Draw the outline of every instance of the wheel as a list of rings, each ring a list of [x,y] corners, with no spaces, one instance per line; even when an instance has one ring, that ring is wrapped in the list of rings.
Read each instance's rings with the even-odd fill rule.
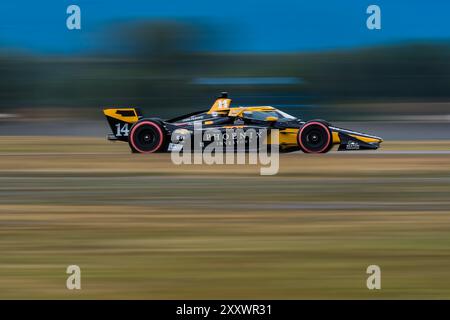
[[[332,145],[332,135],[330,130],[328,126],[322,122],[316,121],[310,121],[303,125],[303,126],[299,131],[297,139],[300,147],[305,153],[326,153],[331,149]]]
[[[164,128],[160,122],[153,120],[141,120],[133,125],[130,132],[129,139],[129,144],[131,148],[132,152],[143,153],[152,153],[162,151],[166,143],[166,136],[164,132]]]

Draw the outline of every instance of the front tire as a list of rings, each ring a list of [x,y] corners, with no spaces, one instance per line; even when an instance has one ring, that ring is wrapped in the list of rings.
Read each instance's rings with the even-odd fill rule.
[[[163,125],[159,121],[151,120],[144,120],[139,121],[133,125],[130,132],[129,139],[129,144],[131,149],[133,153],[150,153],[159,152],[163,150],[166,144],[167,139]]]
[[[308,153],[324,153],[328,152],[331,148],[333,143],[331,131],[327,124],[317,121],[311,121],[304,124],[299,131],[297,138],[299,146],[303,152]]]

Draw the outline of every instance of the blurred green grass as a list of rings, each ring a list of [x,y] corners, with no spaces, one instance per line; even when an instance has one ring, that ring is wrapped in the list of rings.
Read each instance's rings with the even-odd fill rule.
[[[275,176],[260,176],[258,166],[174,166],[167,154],[147,156],[129,154],[126,144],[110,144],[102,140],[89,138],[13,137],[0,140],[0,298],[56,298],[191,299],[233,298],[237,299],[356,298],[450,298],[450,155],[348,154],[309,155],[301,154],[281,155],[280,173]],[[71,264],[80,265],[82,272],[82,291],[70,291],[65,288],[65,268]],[[382,291],[369,291],[366,287],[366,267],[375,263],[382,268]],[[430,147],[429,141],[419,143],[385,143],[384,150],[424,149]],[[444,142],[439,148],[447,148],[450,142]]]

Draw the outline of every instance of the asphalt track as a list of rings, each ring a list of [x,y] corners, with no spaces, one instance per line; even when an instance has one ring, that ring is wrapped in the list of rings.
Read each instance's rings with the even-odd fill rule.
[[[108,124],[102,120],[91,120],[87,121],[83,120],[53,120],[39,121],[27,120],[8,119],[0,121],[0,136],[38,136],[61,137],[93,137],[98,138],[105,137],[110,131]],[[429,141],[450,141],[450,124],[448,121],[436,122],[405,122],[373,121],[371,122],[341,122],[333,123],[335,126],[376,135],[380,136],[386,141],[421,141],[425,144]],[[450,154],[450,150],[446,150],[442,148],[435,150],[428,148],[421,150],[411,148],[415,150],[395,149],[384,150],[385,143],[383,143],[381,149],[374,151],[357,151],[360,155],[367,154],[371,154],[383,155],[387,154],[424,155]],[[335,154],[345,155],[355,153],[353,152],[341,152],[331,151],[330,154]],[[6,156],[15,154],[0,151],[0,155]],[[86,153],[73,152],[72,154],[86,154]],[[35,155],[40,155],[39,151],[32,154]],[[95,152],[87,153],[93,155],[98,154]],[[56,157],[59,153],[51,153]],[[110,153],[111,156],[116,153]],[[25,154],[30,155],[27,151]]]
[[[280,170],[276,176],[261,176],[257,165],[173,165],[168,154],[141,155],[130,153],[127,143],[109,143],[102,134],[97,137],[55,135],[51,136],[1,136],[0,142],[0,298],[43,299],[300,299],[313,298],[346,299],[450,298],[450,140],[385,140],[381,149],[373,151],[336,152],[320,155],[297,153],[280,155]],[[66,267],[72,264],[78,264],[82,271],[82,290],[75,292],[66,289]],[[366,268],[372,264],[380,265],[382,272],[382,291],[368,290]]]
[[[56,120],[37,121],[29,120],[25,121],[21,120],[0,120],[0,136],[67,136],[90,137],[105,137],[110,131],[106,120],[95,120],[90,121],[82,120],[77,120],[71,121],[54,119]],[[334,126],[376,135],[381,137],[386,140],[450,140],[450,122],[446,121],[440,122],[400,122],[378,121],[366,122],[333,122]]]
[[[377,156],[390,155],[450,155],[450,150],[384,150],[377,150],[375,151],[331,151],[327,154],[340,155],[344,156],[349,155],[355,155],[355,153],[362,155],[373,155]],[[16,152],[12,153],[4,152],[0,152],[0,156],[22,156],[26,157],[37,156],[67,156],[74,155],[72,156],[89,155],[115,156],[119,153],[115,152],[108,153],[102,152],[103,153],[93,152]],[[298,152],[294,152],[291,154],[299,154],[304,153],[300,151]]]
[[[126,143],[109,143],[105,138],[110,129],[104,119],[89,121],[0,119],[0,299],[74,299],[324,299],[450,299],[450,122],[335,122],[335,126],[380,136],[385,140],[379,150],[338,152],[334,151],[324,155],[307,155],[300,152],[280,156],[280,172],[274,176],[260,176],[258,166],[173,166],[168,154],[146,155],[131,154]],[[82,290],[75,292],[66,290],[66,267],[71,264],[80,265],[82,272]],[[380,265],[382,272],[382,291],[369,291],[366,287],[366,267],[372,264]]]

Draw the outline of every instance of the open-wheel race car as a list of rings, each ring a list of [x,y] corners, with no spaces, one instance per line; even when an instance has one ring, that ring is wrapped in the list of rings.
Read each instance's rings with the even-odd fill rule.
[[[344,151],[370,149],[377,149],[383,140],[379,137],[336,127],[324,120],[313,120],[307,121],[297,118],[271,106],[243,106],[231,107],[231,100],[226,93],[222,93],[209,110],[198,111],[167,120],[156,118],[150,118],[143,116],[139,108],[109,108],[103,110],[113,132],[107,136],[109,140],[128,142],[132,152],[142,153],[164,152],[181,149],[182,145],[171,139],[173,133],[181,132],[194,135],[196,130],[217,130],[224,132],[231,129],[240,129],[244,131],[251,129],[279,130],[279,139],[278,143],[280,152],[302,151],[306,153],[327,153],[334,145],[338,145],[338,151]],[[201,128],[199,129],[195,124],[201,124]]]

